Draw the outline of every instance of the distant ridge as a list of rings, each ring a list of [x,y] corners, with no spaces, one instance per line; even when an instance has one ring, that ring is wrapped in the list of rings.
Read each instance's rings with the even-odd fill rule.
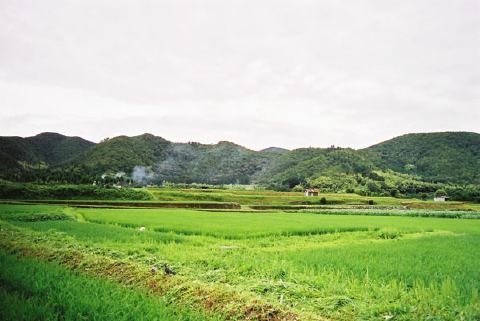
[[[471,132],[438,132],[434,133],[416,133],[403,135],[380,143],[367,148],[363,150],[366,156],[371,158],[374,163],[381,168],[403,173],[419,175],[426,179],[431,180],[444,182],[467,183],[473,183],[480,184],[480,134]]]
[[[47,165],[59,165],[75,158],[95,145],[94,143],[79,137],[72,137],[66,136],[56,133],[44,132],[35,136],[23,138],[15,136],[6,136],[0,137],[0,169],[18,168],[20,166],[19,162],[24,162],[32,164],[44,163]]]
[[[291,150],[275,147],[254,151],[231,142],[221,141],[216,144],[186,143],[175,143],[151,134],[132,136],[118,136],[96,144],[79,137],[70,137],[55,133],[44,133],[31,137],[0,137],[0,178],[15,179],[23,172],[42,164],[56,171],[79,172],[86,177],[111,172],[123,172],[130,176],[135,169],[147,179],[160,183],[164,181],[186,183],[199,183],[220,184],[239,183],[243,184],[258,183],[280,189],[290,189],[298,185],[315,184],[341,190],[341,181],[351,184],[365,184],[372,179],[382,188],[386,187],[375,171],[391,172],[400,175],[411,175],[412,179],[428,182],[441,182],[459,184],[480,184],[480,134],[469,132],[440,132],[403,135],[360,150],[345,148],[302,148]]]
[[[270,147],[263,149],[258,152],[273,153],[285,153],[289,151],[288,149],[277,147]]]

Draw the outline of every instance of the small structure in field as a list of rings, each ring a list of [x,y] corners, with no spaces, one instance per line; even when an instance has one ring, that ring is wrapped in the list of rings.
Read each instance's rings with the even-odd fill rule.
[[[435,202],[444,202],[448,200],[448,196],[443,196],[444,195],[440,196],[435,196],[434,199]]]
[[[304,195],[308,197],[309,196],[318,196],[319,194],[319,190],[317,189],[306,189],[304,193]]]

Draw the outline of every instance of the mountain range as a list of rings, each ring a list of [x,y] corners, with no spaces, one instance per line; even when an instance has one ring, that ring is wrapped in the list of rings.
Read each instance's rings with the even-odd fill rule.
[[[337,186],[343,184],[347,186],[365,186],[398,179],[429,183],[468,184],[480,185],[480,134],[469,132],[440,132],[436,133],[408,134],[391,139],[364,149],[356,150],[348,148],[302,148],[291,150],[275,147],[255,151],[230,142],[222,141],[216,144],[203,144],[195,142],[177,143],[149,134],[130,137],[120,136],[94,143],[79,137],[70,137],[55,133],[44,133],[31,137],[0,137],[0,177],[10,180],[30,180],[47,177],[67,177],[77,177],[73,173],[87,177],[109,174],[130,177],[139,181],[158,183],[165,181],[181,183],[204,183],[215,184],[238,183],[244,184],[255,183],[278,189],[288,190],[297,186]],[[71,173],[64,176],[57,173]]]

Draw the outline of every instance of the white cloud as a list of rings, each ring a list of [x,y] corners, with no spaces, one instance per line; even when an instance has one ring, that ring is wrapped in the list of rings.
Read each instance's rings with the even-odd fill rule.
[[[215,142],[225,138],[255,149],[275,145],[287,147],[340,145],[362,147],[399,134],[414,131],[458,130],[480,131],[480,67],[477,62],[480,52],[480,4],[475,0],[441,1],[436,0],[391,2],[368,0],[357,1],[267,0],[222,1],[218,0],[118,1],[94,0],[76,1],[52,0],[45,1],[5,0],[0,4],[0,135],[29,135],[44,131],[56,131],[71,135],[79,135],[97,141],[106,136],[150,132],[177,141]]]

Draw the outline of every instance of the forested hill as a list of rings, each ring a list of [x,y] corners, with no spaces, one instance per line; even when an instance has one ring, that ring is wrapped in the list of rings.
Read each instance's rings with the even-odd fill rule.
[[[163,138],[149,134],[145,134],[138,136],[131,137],[125,136],[120,136],[104,140],[89,150],[72,161],[72,165],[81,165],[94,171],[101,173],[111,171],[117,172],[122,171],[129,172],[137,165],[146,166],[151,166],[164,156],[166,148],[172,144]]]
[[[0,170],[5,171],[16,168],[32,166],[55,166],[69,161],[77,157],[95,145],[94,143],[79,137],[70,137],[55,133],[42,133],[35,136],[25,138],[13,136],[0,137]]]
[[[443,182],[466,183],[473,183],[480,184],[480,134],[469,132],[442,132],[440,133],[431,133],[409,134],[397,137],[370,147],[361,152],[377,166],[383,169],[388,169],[402,173],[418,175],[425,179],[430,180]]]
[[[215,184],[234,183],[251,183],[252,177],[265,167],[272,155],[253,151],[233,143],[223,141],[216,144],[201,144],[196,142],[184,143],[174,143],[150,134],[144,134],[135,137],[120,136],[102,142],[72,162],[72,164],[84,166],[90,170],[99,173],[111,171],[116,172],[135,173],[137,179],[148,181],[152,183],[160,183],[164,181],[190,183],[194,182]]]
[[[394,138],[362,150],[331,148],[302,148],[291,151],[277,147],[254,151],[230,142],[220,142],[216,144],[184,143],[174,143],[157,136],[146,134],[132,137],[120,136],[105,140],[96,144],[78,137],[69,137],[54,133],[43,133],[33,137],[0,137],[0,177],[8,180],[41,181],[90,182],[104,174],[117,175],[122,172],[125,178],[133,178],[142,183],[159,183],[163,182],[224,184],[229,183],[257,183],[277,189],[290,189],[294,187],[316,186],[332,190],[345,190],[358,186],[374,191],[385,189],[385,177],[397,181],[410,180],[428,182],[440,182],[466,184],[480,184],[480,134],[464,132],[445,132],[441,133],[410,134]]]
[[[49,133],[45,133],[32,137],[25,138],[17,137],[0,137],[0,161],[2,165],[0,172],[0,178],[24,181],[44,181],[91,182],[103,174],[122,175],[127,178],[134,177],[142,183],[162,183],[163,181],[187,183],[196,182],[214,184],[238,183],[247,184],[252,182],[254,177],[266,167],[270,159],[278,155],[278,151],[257,152],[224,140],[216,144],[201,144],[196,142],[182,143],[174,143],[157,136],[146,134],[131,137],[120,136],[105,140],[96,144],[78,138]]]

